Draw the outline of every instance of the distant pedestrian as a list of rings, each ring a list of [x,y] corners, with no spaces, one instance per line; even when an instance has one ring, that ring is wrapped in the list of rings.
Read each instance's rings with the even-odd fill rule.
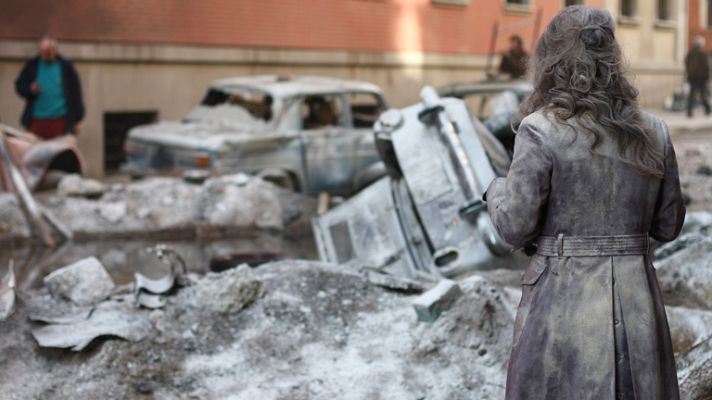
[[[511,79],[521,79],[526,73],[528,65],[528,55],[523,46],[523,42],[521,37],[517,35],[512,35],[510,38],[510,49],[505,53],[502,56],[499,68],[499,72],[503,74],[508,74]]]
[[[711,112],[708,98],[707,83],[709,79],[709,71],[708,56],[703,49],[705,42],[704,37],[697,36],[694,41],[693,47],[687,55],[685,61],[687,79],[690,86],[687,109],[687,115],[691,118],[697,95],[701,98],[702,105],[704,106],[706,115],[709,116]]]
[[[84,116],[84,106],[82,101],[81,88],[77,73],[72,63],[61,56],[57,51],[57,41],[49,36],[43,36],[39,42],[38,55],[26,62],[15,83],[16,92],[27,101],[21,120],[22,125],[43,139],[49,139],[69,133],[77,134],[79,130],[79,123]]]

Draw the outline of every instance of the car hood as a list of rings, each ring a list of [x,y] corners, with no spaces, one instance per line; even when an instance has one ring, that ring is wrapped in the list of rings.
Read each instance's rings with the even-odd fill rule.
[[[267,133],[265,129],[248,129],[225,122],[199,120],[201,121],[169,122],[164,122],[136,127],[129,131],[128,138],[132,140],[167,146],[211,150],[217,151],[222,147],[254,139]]]

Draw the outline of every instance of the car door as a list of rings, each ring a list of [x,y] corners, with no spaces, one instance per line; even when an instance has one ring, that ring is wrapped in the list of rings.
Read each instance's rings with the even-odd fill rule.
[[[302,99],[302,127],[301,136],[303,149],[307,191],[313,193],[325,191],[335,194],[344,195],[348,193],[352,185],[354,169],[354,150],[353,129],[349,127],[348,113],[346,106],[345,95],[341,94],[310,95]]]

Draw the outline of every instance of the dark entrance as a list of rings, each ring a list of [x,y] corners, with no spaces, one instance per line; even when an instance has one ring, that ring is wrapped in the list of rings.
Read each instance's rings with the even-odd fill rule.
[[[104,167],[105,171],[109,172],[118,170],[121,164],[125,162],[124,142],[128,132],[133,127],[152,123],[156,121],[158,116],[158,111],[133,111],[129,112],[104,112]]]

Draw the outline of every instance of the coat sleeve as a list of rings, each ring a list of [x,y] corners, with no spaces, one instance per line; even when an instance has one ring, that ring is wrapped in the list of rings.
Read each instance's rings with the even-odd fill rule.
[[[15,82],[15,87],[17,94],[26,99],[31,99],[36,95],[31,92],[31,85],[37,77],[32,76],[32,70],[30,67],[30,62],[26,62],[24,66]]]
[[[83,119],[85,114],[85,110],[82,95],[81,85],[79,77],[73,63],[66,61],[67,65],[67,74],[69,78],[68,86],[70,85],[71,101],[73,102],[73,123],[77,123]]]
[[[517,248],[521,247],[539,235],[541,217],[547,204],[549,195],[552,165],[552,158],[549,149],[543,144],[541,135],[534,126],[522,123],[516,136],[512,163],[506,178],[497,178],[490,185],[485,195],[488,210],[496,229],[505,241]]]
[[[676,238],[680,232],[684,221],[686,211],[684,205],[681,189],[675,152],[665,126],[664,166],[665,170],[661,185],[651,228],[649,233],[651,237],[659,241],[665,242],[670,241]]]

